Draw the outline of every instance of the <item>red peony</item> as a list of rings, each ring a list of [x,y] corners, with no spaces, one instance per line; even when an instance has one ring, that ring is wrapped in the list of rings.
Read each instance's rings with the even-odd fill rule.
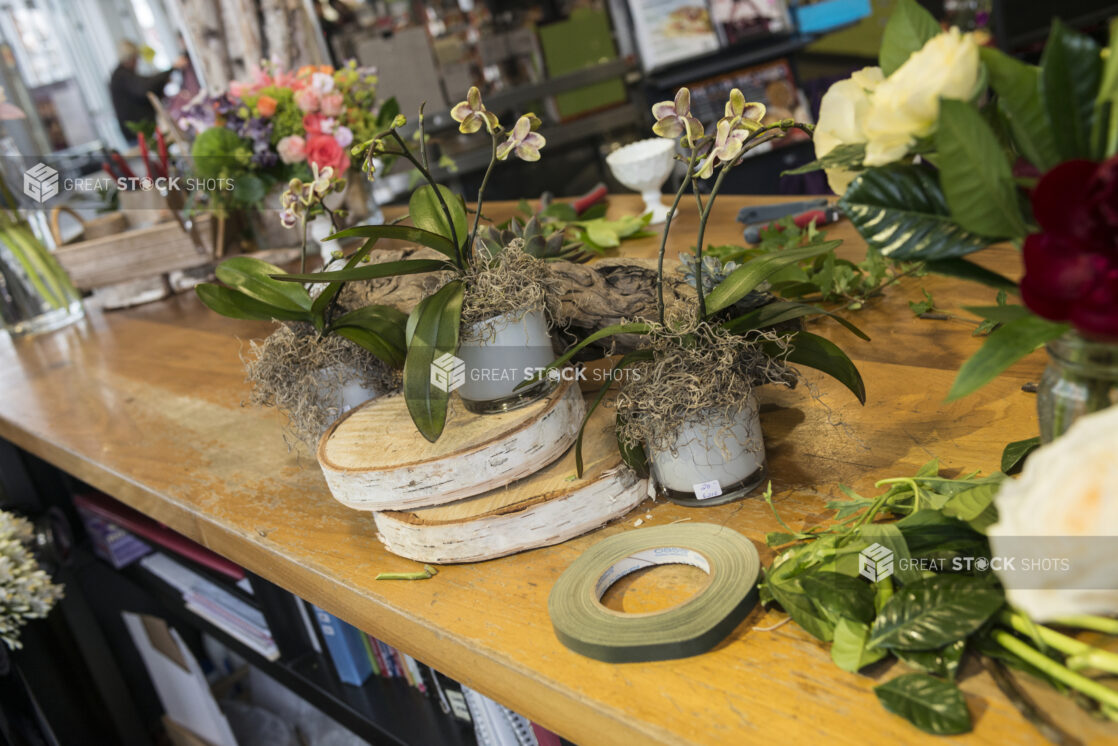
[[[349,157],[345,150],[332,135],[324,134],[318,134],[308,136],[305,151],[307,161],[312,164],[317,164],[320,170],[331,165],[334,169],[334,176],[339,179],[344,176],[350,165]]]
[[[1069,322],[1086,337],[1118,339],[1118,155],[1100,164],[1083,160],[1067,161],[1044,174],[1031,195],[1033,210],[1042,232],[1028,236],[1023,249],[1025,273],[1020,285],[1022,300],[1029,309],[1045,319]]]

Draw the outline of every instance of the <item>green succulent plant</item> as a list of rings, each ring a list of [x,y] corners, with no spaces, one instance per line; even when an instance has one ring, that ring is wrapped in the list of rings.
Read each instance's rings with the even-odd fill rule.
[[[533,216],[525,223],[515,217],[502,226],[487,226],[480,231],[478,237],[479,246],[492,258],[497,257],[515,238],[524,241],[523,252],[536,258],[546,260],[565,260],[579,262],[589,261],[591,255],[582,250],[582,242],[568,240],[564,231],[560,230],[546,232],[537,217]]]

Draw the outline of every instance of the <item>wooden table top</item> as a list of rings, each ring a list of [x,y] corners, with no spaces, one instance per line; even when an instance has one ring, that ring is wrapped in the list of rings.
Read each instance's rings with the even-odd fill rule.
[[[277,413],[241,406],[248,393],[238,355],[250,338],[266,335],[269,325],[219,318],[189,294],[129,311],[92,314],[77,326],[28,339],[0,338],[0,436],[579,744],[755,742],[910,743],[932,740],[883,710],[870,689],[901,671],[871,667],[869,676],[844,673],[831,662],[827,648],[791,623],[771,629],[786,615],[758,607],[720,646],[706,654],[683,660],[615,665],[583,658],[560,645],[547,616],[547,594],[563,570],[590,545],[620,531],[686,519],[729,525],[755,542],[766,565],[772,559],[763,536],[780,528],[762,500],[753,498],[725,506],[695,509],[647,501],[625,519],[565,544],[482,563],[443,567],[435,579],[419,582],[373,581],[378,572],[416,570],[416,563],[388,554],[377,541],[372,515],[347,509],[332,499],[312,455],[287,450]],[[948,472],[997,469],[1003,444],[1036,434],[1035,398],[1020,387],[1039,378],[1045,356],[1036,353],[977,394],[950,404],[943,401],[960,363],[979,346],[972,319],[916,319],[907,304],[930,290],[939,308],[964,317],[961,305],[990,305],[994,292],[974,285],[930,276],[903,280],[850,317],[873,338],[864,343],[828,321],[811,325],[847,349],[864,376],[869,399],[863,408],[841,385],[809,372],[818,396],[766,387],[760,397],[775,504],[793,528],[825,521],[824,501],[839,497],[839,482],[871,495],[876,479],[909,475],[934,456]],[[958,743],[1041,744],[1041,735],[1022,718],[974,661],[960,676],[976,729]],[[633,612],[661,608],[688,592],[692,568],[664,567],[625,579],[610,591],[610,604]],[[1061,697],[1035,685],[1029,690],[1070,729],[1091,743],[1118,737]],[[736,212],[749,198],[720,198],[708,234],[709,243],[740,243]],[[695,205],[686,200],[670,244],[678,250],[694,244]],[[846,241],[839,254],[857,260],[864,256],[864,245],[845,221],[827,232]],[[1017,272],[1015,253],[986,251],[982,261],[1011,274]],[[656,239],[624,244],[626,253],[654,256]],[[611,211],[634,210],[638,199],[614,197]],[[495,204],[486,210],[496,216],[512,208]]]

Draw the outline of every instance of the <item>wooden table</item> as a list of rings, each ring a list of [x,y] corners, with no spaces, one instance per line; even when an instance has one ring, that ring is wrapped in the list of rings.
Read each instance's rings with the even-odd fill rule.
[[[827,648],[790,623],[770,630],[785,614],[758,608],[722,644],[708,654],[677,661],[614,665],[581,658],[556,641],[547,614],[547,594],[562,571],[591,544],[643,521],[645,527],[685,519],[729,525],[752,539],[768,564],[764,535],[780,527],[762,500],[752,499],[721,507],[692,509],[648,501],[626,518],[580,539],[494,561],[443,568],[436,578],[421,582],[375,582],[377,572],[415,570],[415,563],[387,554],[377,540],[371,515],[346,509],[331,498],[313,457],[285,446],[278,414],[241,406],[248,393],[238,355],[249,338],[266,335],[268,325],[232,322],[209,312],[190,294],[130,311],[91,315],[78,326],[29,339],[0,341],[0,436],[576,742],[587,744],[788,742],[909,743],[931,740],[881,708],[870,688],[901,670],[847,675],[831,663]],[[864,408],[839,384],[809,373],[819,401],[806,391],[764,390],[762,416],[776,505],[792,527],[825,521],[824,501],[837,497],[840,482],[872,495],[874,480],[910,474],[934,456],[949,474],[969,469],[995,470],[1004,443],[1036,434],[1035,399],[1020,386],[1038,379],[1044,360],[1038,352],[974,396],[949,404],[943,401],[961,361],[979,346],[972,319],[918,320],[906,304],[930,290],[939,309],[963,316],[960,305],[992,303],[993,290],[931,276],[906,279],[850,317],[874,338],[864,343],[828,321],[812,325],[848,350],[865,378],[869,398]],[[974,663],[961,677],[976,729],[959,743],[1026,744],[1043,740]],[[616,608],[643,610],[662,607],[688,592],[689,569],[660,568],[624,581],[609,594]],[[1037,698],[1085,741],[1118,740],[1115,729],[1096,724],[1059,696],[1033,686]],[[733,217],[746,198],[724,198],[718,203],[707,239],[712,243],[738,243],[742,234]],[[676,250],[694,242],[694,205],[688,200],[672,234]],[[847,241],[840,254],[860,260],[865,248],[845,222],[828,232]],[[985,253],[984,261],[1013,274],[1017,257],[1009,250]],[[656,239],[625,245],[626,252],[652,256]],[[612,210],[636,209],[635,197],[617,197]],[[511,206],[486,207],[495,215]]]

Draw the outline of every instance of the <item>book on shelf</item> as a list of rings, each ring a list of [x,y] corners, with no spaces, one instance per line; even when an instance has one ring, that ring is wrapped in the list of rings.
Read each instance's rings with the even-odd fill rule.
[[[467,687],[462,687],[466,702],[474,724],[476,736],[479,746],[539,746],[532,724],[524,717]]]
[[[322,633],[323,641],[340,680],[344,683],[360,687],[372,674],[373,668],[361,631],[319,607],[314,606],[315,618]]]
[[[139,563],[145,570],[180,593],[186,609],[209,622],[243,644],[269,660],[278,660],[280,652],[273,638],[265,616],[260,610],[231,591],[159,551],[140,559]]]
[[[232,562],[161,524],[132,508],[103,494],[91,492],[73,496],[73,503],[79,511],[97,516],[133,533],[146,540],[224,576],[233,581],[242,581],[246,575],[244,569]]]
[[[141,540],[132,533],[103,517],[78,504],[76,508],[92,544],[94,554],[107,562],[115,569],[119,570],[153,551],[151,546]]]

